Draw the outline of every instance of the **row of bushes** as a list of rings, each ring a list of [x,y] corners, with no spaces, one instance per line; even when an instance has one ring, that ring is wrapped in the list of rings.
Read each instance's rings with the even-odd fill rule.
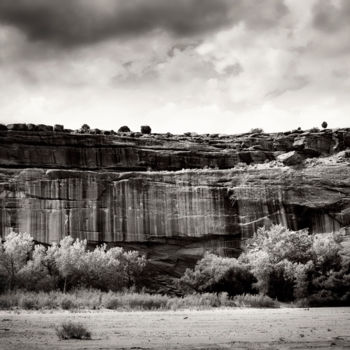
[[[79,131],[82,133],[90,133],[92,132],[96,134],[96,133],[100,133],[102,132],[98,129],[93,129],[93,131],[91,130],[89,125],[85,124],[83,124]],[[144,134],[151,134],[151,127],[147,125],[142,125],[140,128],[141,133]],[[127,133],[131,132],[130,128],[128,126],[124,125],[125,126],[121,126],[118,130],[119,133]],[[115,133],[113,130],[111,132],[112,134]]]
[[[14,124],[7,124],[9,125],[0,124],[0,130],[25,131],[31,131],[54,132],[71,132],[74,130],[69,129],[65,129],[63,125],[57,124],[53,126],[49,125],[39,124],[38,125],[32,124],[16,123]],[[107,133],[112,134],[116,133],[113,130],[109,131],[102,131],[98,129],[90,129],[89,125],[83,124],[81,128],[77,131],[81,133],[87,133],[100,134]],[[140,129],[142,134],[151,134],[151,127],[147,125],[143,125]],[[128,126],[121,126],[118,130],[118,132],[131,132]]]
[[[178,282],[179,287],[188,292],[228,292],[231,296],[244,293],[252,293],[256,292],[286,302],[296,301],[303,305],[319,306],[324,305],[350,305],[350,257],[343,252],[341,242],[345,237],[340,233],[309,235],[307,230],[291,231],[282,226],[277,225],[268,229],[260,228],[253,239],[248,242],[245,250],[238,259],[221,257],[208,253],[197,264],[193,269],[188,269]]]
[[[176,303],[187,303],[186,298],[191,298],[193,293],[198,301],[198,295],[216,295],[218,299],[222,293],[227,293],[229,301],[237,295],[256,294],[285,302],[296,301],[303,305],[350,305],[350,257],[343,252],[341,243],[344,237],[341,233],[310,235],[306,230],[292,231],[278,225],[269,229],[259,228],[255,237],[248,241],[244,250],[238,259],[223,257],[208,253],[191,269],[187,269],[182,277],[175,282],[178,290],[185,298],[177,300]],[[47,247],[40,245],[34,245],[31,235],[12,232],[6,238],[4,244],[0,243],[0,288],[4,290],[25,289],[29,291],[50,291],[59,289],[63,291],[84,287],[116,292],[131,288],[142,289],[141,278],[147,262],[145,258],[135,251],[126,251],[118,247],[107,250],[105,244],[88,252],[86,240],[75,240],[68,235],[60,243]],[[141,297],[143,303],[153,305],[155,299],[162,305],[171,305],[169,297],[156,296]],[[129,304],[118,296],[111,301],[117,307]]]
[[[5,242],[0,244],[0,291],[18,289],[24,289],[32,291],[47,291],[59,289],[65,291],[72,288],[81,287],[97,288],[106,291],[110,290],[117,291],[134,286],[146,265],[146,259],[136,251],[126,251],[122,248],[116,247],[107,250],[106,245],[99,246],[91,251],[87,251],[87,241],[77,239],[67,236],[58,243],[48,247],[41,245],[34,245],[33,239],[29,234],[12,232],[5,237]]]
[[[17,291],[0,295],[0,309],[10,309],[43,310],[47,309],[78,310],[87,309],[91,310],[106,309],[125,311],[136,310],[167,310],[190,309],[207,309],[215,307],[279,307],[278,302],[266,296],[260,295],[240,295],[230,298],[227,293],[212,293],[192,294],[181,297],[171,297],[166,295],[128,292],[125,293],[103,292],[96,290],[79,289],[73,292],[65,293],[56,291],[50,292],[35,292]]]

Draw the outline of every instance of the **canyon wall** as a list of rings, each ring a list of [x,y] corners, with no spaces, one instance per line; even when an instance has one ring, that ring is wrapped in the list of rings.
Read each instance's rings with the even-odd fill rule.
[[[70,131],[37,131],[3,127],[0,131],[0,232],[2,237],[12,230],[31,233],[37,242],[49,243],[56,242],[66,235],[87,239],[92,244],[104,242],[132,247],[140,250],[165,266],[185,267],[191,259],[195,260],[207,249],[232,257],[238,254],[242,240],[251,236],[259,226],[274,223],[280,223],[294,229],[309,228],[311,232],[330,232],[350,226],[350,155],[347,149],[350,145],[350,129],[275,134],[213,135],[143,135],[135,133],[105,135],[81,134]]]

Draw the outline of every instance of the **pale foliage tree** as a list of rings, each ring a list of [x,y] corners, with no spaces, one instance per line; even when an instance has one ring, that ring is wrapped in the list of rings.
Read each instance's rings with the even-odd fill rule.
[[[252,272],[257,280],[256,286],[261,293],[268,294],[273,297],[290,300],[294,297],[299,299],[307,297],[311,289],[317,289],[317,283],[312,283],[319,276],[328,275],[340,269],[342,265],[341,244],[343,237],[342,233],[334,233],[313,235],[308,234],[307,230],[293,231],[279,225],[274,225],[270,229],[262,228],[258,229],[256,235],[247,245],[246,252],[241,255],[239,261],[249,264]]]
[[[87,240],[73,239],[70,235],[65,237],[58,243],[46,248],[42,245],[36,245],[33,250],[33,238],[28,234],[19,234],[12,232],[6,237],[4,245],[0,243],[0,276],[6,275],[7,284],[12,290],[18,277],[17,286],[33,290],[48,290],[58,287],[63,282],[63,291],[70,287],[84,286],[116,291],[133,286],[146,265],[146,258],[135,251],[126,251],[122,248],[116,247],[108,250],[106,245],[100,246],[91,251],[87,251]]]
[[[84,265],[83,264],[83,259],[86,252],[87,241],[78,239],[74,240],[71,236],[65,236],[60,242],[59,246],[54,248],[53,255],[58,270],[60,274],[64,279],[64,293],[66,290],[68,281],[70,282],[76,276],[80,274]]]
[[[30,253],[33,247],[33,238],[29,234],[25,233],[16,233],[12,231],[5,238],[5,242],[2,244],[0,244],[0,264],[1,268],[5,271],[7,278],[7,284],[9,289],[13,289],[15,285],[16,279],[19,272],[26,264],[30,257]]]
[[[56,265],[55,256],[56,252],[58,248],[56,244],[53,245],[47,248],[40,244],[35,246],[32,255],[32,259],[28,261],[26,265],[19,271],[19,283],[21,287],[26,288],[32,290],[50,290],[56,288],[59,280],[59,272]]]
[[[91,285],[99,288],[112,290],[116,291],[126,287],[128,288],[135,284],[136,281],[146,264],[146,260],[144,256],[139,256],[138,251],[125,251],[122,247],[117,247],[107,250],[106,245],[99,246],[92,251],[85,254],[82,261],[83,266],[82,275],[87,285]]]

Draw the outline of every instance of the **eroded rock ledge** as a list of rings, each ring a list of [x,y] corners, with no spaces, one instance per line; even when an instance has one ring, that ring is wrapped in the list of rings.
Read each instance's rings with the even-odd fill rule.
[[[0,129],[0,166],[5,167],[21,168],[34,167],[41,168],[126,171],[135,170],[139,171],[152,170],[174,170],[204,168],[230,169],[241,163],[262,163],[275,160],[284,153],[293,152],[298,161],[292,163],[299,163],[307,157],[314,157],[330,155],[350,147],[350,129],[326,130],[319,132],[303,132],[268,134],[215,135],[177,135],[159,134],[143,135],[139,133],[89,134],[60,131],[16,130]],[[291,161],[288,157],[286,164]]]

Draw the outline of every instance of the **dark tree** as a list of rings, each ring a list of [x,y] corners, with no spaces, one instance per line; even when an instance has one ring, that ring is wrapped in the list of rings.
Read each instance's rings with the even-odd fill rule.
[[[329,124],[325,121],[321,124],[322,128],[326,129],[328,125]]]
[[[141,133],[144,134],[151,134],[151,127],[147,125],[143,125],[142,127],[141,125]]]
[[[130,132],[130,130],[128,126],[123,126],[119,128],[118,131],[119,132]]]
[[[90,129],[90,126],[86,124],[83,124],[81,127],[80,131],[83,133],[89,133]]]

